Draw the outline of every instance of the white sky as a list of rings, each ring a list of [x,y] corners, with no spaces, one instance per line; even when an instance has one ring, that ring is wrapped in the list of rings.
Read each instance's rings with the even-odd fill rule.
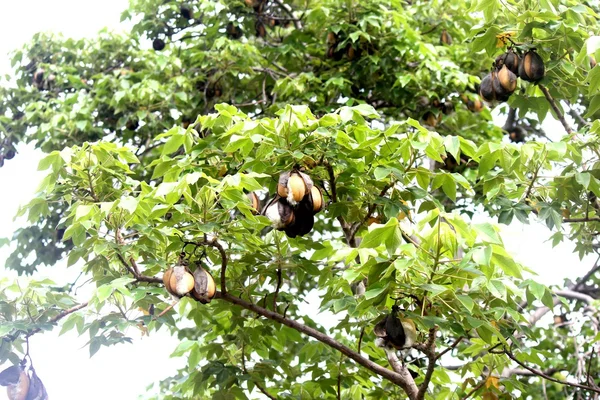
[[[183,359],[170,359],[169,355],[177,344],[177,340],[162,333],[153,334],[150,338],[136,339],[133,345],[121,345],[101,349],[91,360],[86,346],[87,335],[79,339],[75,333],[68,333],[61,337],[57,337],[59,329],[54,332],[34,335],[31,341],[31,351],[38,374],[44,382],[52,399],[72,400],[84,398],[91,400],[111,398],[120,399],[133,399],[144,393],[147,386],[175,372],[176,368],[183,365]],[[31,0],[20,2],[4,0],[0,4],[0,74],[8,72],[10,64],[5,54],[21,46],[37,31],[63,32],[67,37],[91,37],[104,26],[119,29],[120,12],[127,7],[127,0]],[[595,257],[591,256],[581,261],[572,253],[573,245],[566,242],[553,249],[546,241],[550,234],[546,227],[538,223],[531,225],[513,224],[509,227],[505,227],[502,235],[509,251],[516,256],[517,260],[540,273],[539,281],[548,284],[560,284],[565,277],[576,278],[586,272],[593,264]],[[41,153],[34,150],[32,146],[19,146],[19,155],[0,168],[0,186],[3,190],[0,212],[0,237],[10,237],[19,224],[12,221],[20,204],[24,204],[31,198],[42,175],[35,170]],[[60,283],[72,281],[77,274],[77,268],[66,269],[63,265],[52,268],[45,268],[39,273],[50,277]],[[546,119],[545,129],[551,138],[560,137],[563,128],[555,121]],[[0,266],[8,254],[7,249],[0,249]],[[0,400],[6,400],[6,393],[0,389]],[[138,338],[137,333],[131,332],[133,338]],[[87,300],[83,292],[81,301]]]

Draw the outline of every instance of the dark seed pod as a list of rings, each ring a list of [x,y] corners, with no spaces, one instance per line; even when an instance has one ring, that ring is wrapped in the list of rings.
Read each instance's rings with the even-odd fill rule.
[[[468,100],[467,103],[467,107],[470,111],[475,112],[481,112],[483,109],[483,104],[479,98],[475,98],[474,100]]]
[[[512,93],[504,88],[501,83],[497,72],[492,70],[491,74],[492,78],[492,84],[494,91],[496,100],[502,102],[507,101],[510,96]]]
[[[509,70],[515,74],[518,74],[519,67],[521,60],[518,55],[511,48],[507,52],[501,55],[496,58],[496,64],[499,70],[504,64]]]
[[[126,123],[126,129],[133,131],[134,131],[139,127],[139,123],[137,119],[129,119]]]
[[[14,148],[10,148],[5,154],[4,157],[5,159],[10,160],[14,158],[16,154],[15,150]]]
[[[424,122],[428,125],[432,127],[436,127],[439,122],[441,121],[441,114],[440,114],[436,116],[433,112],[429,111],[428,111],[424,114],[423,118]]]
[[[481,98],[485,101],[489,102],[493,102],[496,98],[495,97],[495,93],[494,88],[492,82],[493,81],[492,72],[484,77],[481,81],[479,89],[479,94]]]
[[[238,39],[242,37],[243,36],[243,32],[241,28],[233,23],[234,22],[229,22],[226,27],[226,33],[228,38],[233,39]]]
[[[309,201],[302,201],[295,210],[294,213],[295,218],[293,222],[285,228],[286,235],[293,238],[297,236],[302,236],[308,234],[312,229],[314,225],[314,215],[313,206]],[[306,199],[308,200],[308,195]]]
[[[164,49],[165,47],[165,43],[162,39],[158,38],[155,38],[153,42],[153,49],[156,51],[160,51]]]
[[[506,64],[497,72],[497,77],[502,88],[506,91],[512,93],[516,89],[517,81],[517,76],[508,68]]]
[[[295,219],[294,210],[288,203],[285,198],[277,195],[270,201],[268,205],[264,208],[263,213],[271,222],[273,227],[279,230],[283,230],[292,224],[293,224]]]
[[[34,84],[38,85],[38,86],[42,84],[43,83],[44,75],[45,72],[43,68],[40,68],[36,70],[33,76],[33,80]]]
[[[511,142],[516,143],[524,143],[526,138],[526,130],[519,126],[515,126],[510,130],[509,131],[509,138]]]
[[[250,201],[252,207],[252,211],[254,215],[260,213],[260,202],[258,197],[256,193],[254,192],[249,192],[251,193],[247,193],[247,196]]]
[[[535,50],[530,50],[523,56],[522,61],[519,66],[518,74],[520,78],[526,81],[533,82],[537,82],[543,78],[545,74],[545,67],[544,63],[542,59]]]
[[[0,386],[5,386],[17,384],[19,382],[21,371],[20,365],[14,365],[7,368],[0,372]]]
[[[440,107],[441,111],[446,115],[452,114],[454,111],[454,105],[452,102],[446,101],[440,105]]]
[[[48,396],[44,384],[38,376],[33,368],[31,368],[31,373],[30,384],[26,399],[27,400],[48,400]]]
[[[327,37],[327,43],[329,46],[336,45],[337,43],[337,35],[333,32],[328,32]]]
[[[441,35],[440,40],[441,44],[446,45],[451,45],[453,41],[453,40],[450,34],[445,30],[443,30]]]
[[[348,44],[346,48],[346,54],[349,60],[352,61],[357,59],[360,58],[361,52],[362,52],[360,48],[354,48],[354,46],[350,44]]]
[[[189,20],[189,19],[193,19],[193,14],[191,9],[188,5],[184,4],[183,3],[180,7],[180,13],[183,18]]]

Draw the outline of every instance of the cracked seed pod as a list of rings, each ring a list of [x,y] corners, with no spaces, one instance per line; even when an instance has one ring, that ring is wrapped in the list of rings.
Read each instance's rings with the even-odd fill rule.
[[[475,98],[474,100],[469,99],[466,101],[467,107],[471,112],[481,112],[483,109],[483,104],[479,98]]]
[[[374,334],[379,338],[383,338],[386,344],[390,344],[397,349],[406,349],[412,347],[416,341],[417,335],[417,331],[416,326],[412,320],[400,317],[400,309],[397,305],[392,307],[392,312],[389,314],[374,327]]]
[[[511,72],[518,75],[519,67],[521,60],[517,54],[512,50],[514,49],[509,49],[506,53],[502,54],[496,58],[496,64],[499,68],[505,65]]]
[[[182,4],[180,7],[180,13],[183,18],[188,20],[193,18],[193,13],[189,5],[185,4]]]
[[[495,95],[495,99],[498,101],[503,102],[508,100],[510,96],[513,92],[505,89],[501,83],[499,76],[497,71],[492,71],[491,75],[492,77],[492,83]]]
[[[522,61],[519,66],[518,74],[520,78],[526,81],[533,82],[537,82],[543,78],[545,74],[545,68],[544,63],[542,59],[535,50],[531,50],[526,52],[522,59]]]
[[[293,170],[289,172],[284,172],[280,174],[277,191],[278,195],[286,199],[291,206],[296,206],[312,188],[313,184],[312,180],[308,175],[296,170]]]
[[[38,86],[39,86],[43,83],[44,75],[45,72],[43,68],[40,68],[36,70],[33,76],[33,82]]]
[[[491,102],[495,101],[495,92],[492,83],[492,74],[490,73],[484,77],[481,81],[479,91],[479,95],[484,101]]]
[[[452,102],[446,101],[442,103],[441,103],[439,107],[443,114],[448,115],[453,113],[454,111],[454,105]]]
[[[19,365],[14,365],[7,368],[0,372],[0,386],[14,385],[18,383],[22,369]]]
[[[423,117],[424,122],[428,125],[432,127],[436,127],[437,125],[441,120],[441,115],[440,113],[437,117],[433,112],[429,111],[428,110]]]
[[[452,45],[453,40],[450,34],[445,30],[443,30],[441,35],[440,40],[441,44],[448,45]]]
[[[7,394],[9,400],[26,400],[29,389],[30,382],[28,374],[23,370],[19,368],[21,370],[19,374],[18,380],[16,383],[7,385]]]
[[[259,214],[260,212],[260,201],[256,193],[255,192],[251,192],[246,195],[250,201],[253,211],[252,209],[253,214]]]
[[[497,73],[497,77],[502,88],[511,93],[516,89],[517,83],[517,77],[505,64]]]
[[[514,126],[509,132],[509,138],[511,142],[516,143],[524,143],[526,138],[526,130],[519,126]]]
[[[180,265],[169,268],[163,275],[163,282],[167,291],[173,295],[178,297],[182,297],[191,292],[194,287],[194,277],[184,265]]]
[[[241,28],[233,23],[229,22],[226,27],[226,34],[228,38],[233,39],[239,39],[243,36],[243,32]]]
[[[337,43],[337,35],[333,32],[328,32],[327,37],[327,44],[330,46],[336,45]]]
[[[271,221],[273,227],[279,230],[283,230],[294,222],[295,217],[293,208],[288,203],[285,198],[279,196],[275,196],[263,210],[264,215]]]
[[[26,400],[48,400],[48,396],[45,387],[33,368],[31,368],[31,375],[29,389],[27,395]]]
[[[214,297],[216,293],[216,287],[215,282],[211,274],[200,266],[193,272],[194,281],[194,285],[193,289],[191,293],[194,298],[204,304],[209,303]]]
[[[590,70],[591,69],[593,69],[597,64],[596,60],[593,55],[592,57],[590,54],[589,59]]]
[[[266,37],[266,29],[264,24],[259,20],[257,20],[255,24],[256,37],[257,36],[262,38]]]
[[[323,198],[321,190],[317,186],[313,186],[311,189],[310,194],[310,201],[312,204],[313,213],[317,213],[322,210],[323,206]]]

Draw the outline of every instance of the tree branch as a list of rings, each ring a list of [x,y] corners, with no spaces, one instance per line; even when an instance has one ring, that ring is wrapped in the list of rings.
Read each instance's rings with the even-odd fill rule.
[[[412,390],[417,387],[405,366],[402,373],[392,371],[366,358],[339,342],[327,335],[313,328],[307,326],[294,320],[289,319],[278,313],[271,311],[259,306],[227,293],[221,293],[219,291],[215,297],[236,305],[296,330],[309,336],[339,351],[346,356],[376,374],[381,376],[386,379],[399,386],[408,394],[411,400],[416,399],[416,390]]]
[[[397,357],[395,349],[386,347],[383,349],[386,353],[387,358],[390,365],[394,370],[394,371],[402,376],[404,376],[407,381],[412,383],[408,388],[408,390],[405,389],[409,399],[416,399],[418,395],[418,389],[408,369]]]
[[[558,120],[560,121],[564,128],[566,132],[570,135],[574,133],[574,132],[566,120],[563,114],[558,105],[549,92],[547,88],[544,85],[540,84],[538,86],[543,93],[549,103],[551,107],[554,111]]]
[[[283,10],[290,18],[294,23],[295,27],[298,31],[302,29],[302,25],[299,19],[296,18],[293,13],[292,9],[281,0],[274,0],[275,3],[280,6]]]
[[[440,359],[442,356],[451,351],[458,346],[458,344],[465,338],[464,336],[460,336],[447,348],[435,356],[436,361]]]
[[[504,353],[512,360],[525,369],[538,376],[542,378],[556,383],[581,389],[591,391],[596,393],[600,393],[600,389],[594,388],[589,386],[576,383],[572,383],[554,378],[544,373],[544,372],[528,366],[524,363],[518,360],[514,354],[510,351],[504,348]]]
[[[427,388],[431,380],[435,367],[437,359],[435,349],[435,342],[437,330],[437,326],[435,326],[429,330],[429,334],[428,339],[425,345],[425,353],[428,359],[428,363],[426,372],[424,380],[419,389],[417,396],[417,400],[423,400],[427,392]]]
[[[571,223],[590,222],[598,222],[600,221],[600,217],[583,217],[579,218],[565,218],[564,217],[563,222],[567,223]]]

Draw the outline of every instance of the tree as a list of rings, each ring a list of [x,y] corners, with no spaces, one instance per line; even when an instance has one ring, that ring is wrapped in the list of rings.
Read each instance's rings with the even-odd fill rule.
[[[48,172],[38,195],[19,212],[32,224],[16,232],[7,268],[35,276],[36,267],[65,258],[92,279],[97,288],[89,302],[77,303],[67,282],[32,281],[27,289],[3,279],[0,294],[0,362],[22,360],[27,337],[55,327],[89,335],[91,356],[105,346],[130,341],[130,327],[148,332],[166,328],[182,340],[175,353],[188,356],[188,366],[161,383],[163,398],[255,398],[258,392],[269,398],[551,398],[573,396],[598,397],[598,267],[560,289],[541,286],[503,247],[498,224],[543,220],[555,245],[570,238],[581,256],[595,251],[600,226],[599,142],[600,70],[596,65],[598,5],[567,0],[508,2],[485,0],[476,2],[223,0],[188,2],[136,0],[122,16],[134,22],[130,37],[103,32],[94,40],[74,40],[39,33],[25,49],[14,54],[12,79],[3,84],[0,105],[2,162],[12,159],[18,142],[33,142],[47,154],[39,168]],[[418,332],[415,345],[398,352],[381,333],[395,304],[402,318],[413,320]],[[332,329],[323,328],[314,309],[303,309],[302,303],[311,292],[320,294],[319,310],[333,312],[340,320]],[[303,178],[286,188],[288,173],[304,172],[323,193],[324,210],[314,215],[319,196]],[[559,141],[550,141],[540,126],[544,118],[557,118],[565,134]],[[510,53],[520,55],[519,81],[503,68]],[[293,189],[301,203],[274,199],[275,193]],[[211,272],[218,291],[210,298],[203,271]],[[194,297],[186,283],[186,269],[197,272]],[[508,117],[502,128],[493,124],[491,109]],[[556,324],[538,323],[550,310],[556,310]],[[174,302],[162,283],[168,270],[167,288],[183,296]],[[488,222],[472,223],[473,214],[489,216]],[[578,315],[584,322],[571,326],[566,321]],[[195,328],[181,328],[181,321],[194,321]],[[483,107],[478,93],[494,103]]]

